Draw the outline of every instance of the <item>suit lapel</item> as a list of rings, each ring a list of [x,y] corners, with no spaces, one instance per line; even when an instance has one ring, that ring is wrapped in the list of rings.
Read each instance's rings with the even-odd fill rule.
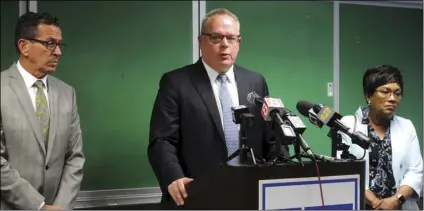
[[[35,111],[28,92],[24,81],[18,70],[15,65],[10,74],[11,81],[10,82],[12,90],[14,91],[26,116],[30,125],[43,152],[46,154],[46,152],[42,130],[41,126],[36,116]]]
[[[405,151],[405,142],[404,140],[405,132],[402,132],[400,128],[403,128],[399,124],[400,122],[396,120],[398,119],[394,116],[394,120],[391,121],[390,128],[390,136],[392,152],[392,169],[396,180],[396,182],[398,178],[396,178],[399,173],[399,166],[403,164],[400,163],[400,159]]]
[[[54,144],[56,127],[58,123],[57,119],[58,117],[58,109],[57,111],[58,106],[57,104],[58,102],[57,97],[58,99],[58,93],[57,88],[55,85],[54,81],[49,78],[48,79],[47,83],[48,87],[49,105],[50,115],[50,119],[49,134],[48,145],[47,156],[46,161],[48,162],[50,158]]]
[[[247,100],[247,96],[250,89],[248,81],[246,77],[246,74],[244,74],[243,70],[235,66],[234,65],[234,69],[235,79],[237,84],[239,103],[239,105],[242,105],[249,106],[249,104]]]
[[[200,59],[195,65],[190,74],[192,83],[202,99],[220,135],[223,141],[225,141],[225,138],[217,105],[211,85],[211,84],[206,71]]]
[[[394,154],[399,154],[397,153],[393,153],[394,150],[395,152],[397,148],[398,149],[397,145],[399,140],[402,140],[403,138],[404,137],[398,135],[403,134],[405,134],[398,131],[399,126],[397,121],[391,121],[390,126],[390,137],[392,149],[393,158],[394,156]]]

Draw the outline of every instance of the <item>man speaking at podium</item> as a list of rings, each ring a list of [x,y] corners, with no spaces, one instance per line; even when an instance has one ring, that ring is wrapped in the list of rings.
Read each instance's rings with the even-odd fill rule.
[[[238,126],[232,121],[231,106],[248,105],[247,97],[248,93],[254,91],[262,96],[269,95],[265,79],[260,75],[234,64],[238,53],[241,40],[240,33],[240,26],[237,16],[225,9],[217,9],[207,13],[202,22],[201,34],[198,38],[202,56],[195,64],[191,64],[164,74],[160,81],[160,86],[153,110],[150,125],[150,134],[148,150],[149,161],[159,182],[163,194],[161,202],[166,203],[172,200],[179,206],[184,204],[184,200],[187,196],[185,185],[200,176],[218,167],[225,159],[239,148]],[[249,131],[249,147],[253,148],[256,156],[267,158],[281,154],[288,155],[288,150],[287,146],[281,151],[275,146],[277,142],[270,131],[265,132],[267,127],[260,114],[260,107],[250,109],[255,116],[254,125]]]

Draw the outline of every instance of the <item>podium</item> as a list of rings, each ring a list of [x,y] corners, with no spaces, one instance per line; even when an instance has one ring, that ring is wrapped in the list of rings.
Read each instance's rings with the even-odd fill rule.
[[[223,165],[218,168],[214,171],[195,180],[187,185],[187,190],[188,196],[185,200],[185,204],[179,209],[224,209],[228,210],[232,209],[255,210],[280,209],[302,210],[305,209],[322,209],[322,203],[317,172],[315,164],[311,161],[304,161],[304,167],[298,164],[290,163],[259,165],[255,166],[237,165],[233,166]],[[318,166],[321,179],[322,190],[325,209],[350,210],[363,210],[365,205],[364,190],[365,161],[353,161],[337,160],[333,162],[322,162],[318,161]]]

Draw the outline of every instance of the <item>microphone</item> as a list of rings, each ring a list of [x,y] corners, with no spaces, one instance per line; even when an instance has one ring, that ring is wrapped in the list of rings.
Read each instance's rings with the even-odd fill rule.
[[[296,132],[302,134],[306,130],[306,126],[300,118],[296,115],[292,113],[287,109],[285,108],[283,103],[281,99],[268,97],[262,97],[258,95],[258,94],[254,92],[250,92],[247,97],[249,103],[258,105],[262,107],[261,113],[265,121],[270,121],[273,117],[273,111],[280,115],[277,118],[277,122],[281,125],[285,123],[293,127]],[[280,122],[283,121],[283,123]],[[277,111],[274,110],[279,110]]]
[[[308,118],[311,123],[319,128],[322,128],[323,124],[324,126],[323,122],[319,121],[317,117],[317,115],[313,110],[313,104],[309,102],[305,101],[299,101],[296,106],[297,109],[303,116],[308,117]],[[310,108],[309,110],[307,109]]]
[[[259,104],[262,100],[262,106],[261,113],[265,121],[274,121],[280,126],[283,133],[285,137],[297,138],[299,144],[308,155],[314,156],[308,145],[301,134],[306,130],[306,126],[300,118],[294,114],[293,114],[288,110],[284,108],[284,104],[282,103],[281,99],[277,98],[266,97],[262,98],[254,92],[248,95],[248,101],[252,103]]]
[[[261,112],[261,114],[265,121],[274,121],[281,129],[281,131],[285,137],[290,138],[296,138],[296,134],[294,130],[287,122],[283,120],[281,114],[285,113],[284,106],[281,100],[282,99],[273,98],[269,97],[265,97],[264,99],[263,97],[263,102]]]
[[[274,118],[280,125],[283,124],[283,120],[281,118],[280,114],[284,113],[284,105],[280,99],[268,97],[263,97],[259,96],[255,91],[249,93],[247,97],[247,101],[251,104],[262,106],[261,110],[261,114],[263,117],[265,121],[272,121]]]
[[[263,104],[263,98],[258,95],[255,91],[251,92],[250,92],[247,97],[247,101],[251,104],[261,105],[260,106]]]
[[[278,123],[282,123],[281,113],[282,115],[285,111],[284,109],[284,105],[281,100],[282,99],[267,97],[265,97],[263,101],[261,112],[262,115],[265,121],[271,121],[273,118],[277,120]]]
[[[334,157],[330,157],[325,155],[318,154],[314,154],[313,152],[313,156],[314,156],[316,160],[320,160],[328,162],[332,162],[336,160]],[[305,153],[302,153],[302,155],[305,155]]]
[[[333,157],[325,156],[327,155],[314,154],[315,158],[321,160],[330,162],[335,161],[335,158]]]
[[[297,139],[299,143],[302,148],[308,155],[313,156],[314,156],[314,155],[307,143],[301,134],[298,134],[298,139]]]
[[[242,120],[242,116],[245,114],[249,113],[249,108],[244,105],[241,105],[237,106],[231,107],[232,112],[233,122],[237,124],[240,124]]]
[[[306,126],[303,122],[300,117],[287,111],[286,111],[283,116],[284,119],[287,119],[286,122],[293,127],[296,132],[300,134],[304,134],[302,133],[306,130]]]
[[[267,97],[264,98],[260,96],[255,92],[253,91],[248,94],[247,99],[250,104],[253,104],[258,106],[262,106],[261,110],[261,114],[265,121],[270,122],[274,122],[279,126],[281,130],[279,130],[283,135],[284,137],[292,139],[292,138],[296,138],[296,135],[293,129],[290,125],[287,125],[285,121],[284,122],[281,116],[281,113],[284,113],[284,106],[281,100],[279,99]]]
[[[311,108],[316,115],[316,119],[320,122],[330,127],[331,128],[335,128],[351,137],[353,143],[357,144],[359,146],[364,149],[368,149],[370,144],[370,138],[366,136],[366,135],[359,131],[353,132],[349,132],[350,128],[340,121],[342,117],[341,115],[333,110],[329,107],[321,104],[313,104],[309,102],[305,101],[299,101],[296,106],[299,112],[303,115],[309,117],[309,111]]]

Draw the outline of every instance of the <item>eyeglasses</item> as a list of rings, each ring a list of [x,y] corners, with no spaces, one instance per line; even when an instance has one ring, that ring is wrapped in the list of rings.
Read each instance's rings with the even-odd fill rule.
[[[66,44],[60,43],[54,40],[45,41],[36,39],[26,39],[28,40],[36,42],[42,44],[49,50],[53,52],[55,51],[53,50],[55,50],[58,45],[60,50],[63,53],[66,48]]]
[[[202,35],[209,36],[210,41],[215,44],[219,43],[223,40],[224,36],[228,42],[228,43],[232,44],[236,44],[238,43],[240,39],[240,35],[222,35],[218,34],[202,33]]]
[[[397,91],[393,92],[388,90],[376,90],[376,91],[380,97],[384,98],[385,99],[389,99],[392,94],[396,100],[400,100],[402,98],[403,94],[401,91]]]

